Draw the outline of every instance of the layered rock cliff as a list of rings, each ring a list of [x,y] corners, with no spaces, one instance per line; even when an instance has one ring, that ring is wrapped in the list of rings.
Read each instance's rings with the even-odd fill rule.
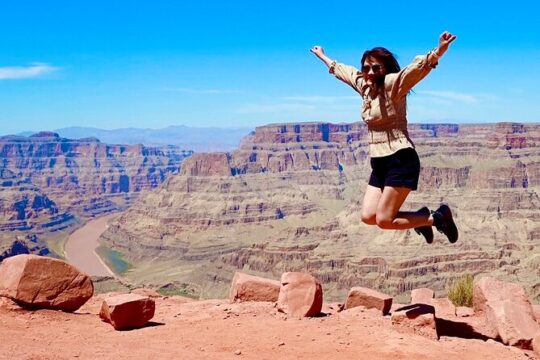
[[[362,196],[370,171],[365,125],[361,124],[302,123],[263,126],[247,137],[236,151],[229,153],[196,154],[185,161],[180,174],[171,177],[158,189],[140,198],[101,238],[109,246],[123,253],[133,267],[126,276],[135,282],[181,282],[197,287],[203,297],[223,295],[235,270],[241,269],[254,273],[275,276],[284,271],[309,271],[327,284],[326,295],[340,298],[350,286],[366,286],[397,294],[426,285],[442,293],[449,281],[467,272],[473,274],[488,273],[524,283],[535,299],[540,300],[540,196],[540,125],[507,123],[475,125],[410,125],[410,132],[421,158],[422,168],[419,190],[410,195],[403,209],[416,210],[425,204],[434,209],[442,202],[450,203],[461,232],[459,243],[451,245],[438,233],[434,244],[428,245],[413,231],[385,231],[359,223]]]
[[[168,175],[179,171],[181,160],[192,154],[173,147],[156,148],[139,145],[107,145],[94,138],[75,140],[60,138],[56,133],[42,132],[29,137],[13,136],[0,137],[0,254],[13,248],[15,244],[24,244],[14,248],[23,251],[35,250],[35,244],[41,244],[35,237],[42,238],[44,234],[48,234],[68,229],[86,218],[104,213],[125,209],[138,195],[141,191],[155,188],[163,182]],[[27,236],[33,236],[34,244],[27,241]],[[42,246],[37,252],[45,251]]]

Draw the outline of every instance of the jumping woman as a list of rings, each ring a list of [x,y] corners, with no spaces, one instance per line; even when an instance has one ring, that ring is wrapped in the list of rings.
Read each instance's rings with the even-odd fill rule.
[[[415,147],[408,134],[406,108],[408,94],[415,85],[437,66],[439,58],[446,52],[450,44],[455,40],[456,36],[448,32],[440,34],[438,46],[426,55],[417,56],[407,67],[401,69],[394,55],[384,47],[378,47],[365,51],[361,59],[361,71],[354,67],[336,62],[327,56],[321,46],[314,46],[310,51],[326,64],[331,74],[351,87],[361,96],[363,101],[362,118],[367,125],[370,159],[372,171],[364,197],[361,213],[361,221],[369,225],[376,225],[383,229],[391,229],[398,230],[414,228],[417,233],[423,235],[427,243],[432,243],[434,237],[432,226],[445,235],[452,244],[458,240],[458,230],[454,222],[449,205],[443,204],[434,212],[424,207],[415,212],[399,211],[410,192],[417,189],[420,170],[420,163]]]

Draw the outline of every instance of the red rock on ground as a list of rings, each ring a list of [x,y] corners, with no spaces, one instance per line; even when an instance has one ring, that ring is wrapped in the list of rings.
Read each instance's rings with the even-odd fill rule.
[[[487,301],[501,301],[508,300],[513,302],[522,306],[524,311],[525,311],[532,317],[534,316],[531,304],[524,289],[521,285],[513,283],[503,282],[492,277],[484,277],[474,283],[473,290],[473,307],[475,314],[482,315],[485,311],[485,305]]]
[[[388,314],[391,308],[393,299],[392,297],[377,291],[368,288],[362,287],[353,287],[349,292],[345,304],[345,309],[350,309],[354,307],[360,306],[364,306],[366,308],[373,308],[377,309],[381,311],[382,315]]]
[[[451,301],[447,298],[434,298],[434,291],[428,288],[420,288],[411,290],[411,304],[424,304],[429,305],[434,307],[437,317],[456,317],[456,308]]]
[[[73,266],[63,261],[51,258],[34,255],[17,255],[3,260],[0,266],[0,296],[8,297],[14,300],[21,306],[32,308],[45,308],[71,312],[77,310],[93,295],[93,284],[89,276],[81,272]]]
[[[540,326],[528,313],[524,311],[522,306],[509,300],[503,301],[490,301],[486,303],[486,315],[488,323],[494,325],[503,343],[509,345],[519,347],[525,349],[532,349],[532,341],[536,334],[540,334]]]
[[[233,278],[229,298],[231,302],[238,301],[265,301],[276,302],[278,299],[281,285],[279,281],[250,275],[240,272],[236,272]]]
[[[138,328],[147,324],[150,319],[154,316],[155,310],[155,301],[147,297],[135,294],[124,294],[108,297],[103,301],[99,316],[105,321],[110,323],[116,330],[120,330]]]
[[[322,286],[319,281],[310,274],[297,272],[288,272],[282,274],[281,281],[281,286],[277,304],[278,310],[292,316],[301,317],[311,317],[320,314],[322,308],[323,298]]]
[[[435,309],[436,316],[442,318],[451,318],[456,316],[456,308],[454,304],[447,298],[435,298],[430,300],[427,304],[432,305]]]
[[[433,340],[438,340],[439,336],[438,335],[435,316],[435,310],[433,306],[422,304],[412,304],[396,310],[391,316],[392,325],[402,331],[409,332],[423,336]]]
[[[491,277],[485,277],[474,283],[473,294],[473,303],[475,314],[484,318],[486,327],[490,333],[501,338],[503,343],[527,349],[531,348],[532,339],[538,331],[540,333],[540,325],[535,321],[533,308],[522,286],[518,284],[503,282]]]
[[[434,297],[434,291],[428,288],[420,288],[416,289],[411,290],[411,304],[428,304],[429,300],[433,299]]]

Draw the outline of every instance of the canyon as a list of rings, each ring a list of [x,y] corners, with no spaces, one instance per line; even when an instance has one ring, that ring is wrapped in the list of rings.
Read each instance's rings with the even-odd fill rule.
[[[173,146],[151,147],[140,145],[114,145],[102,143],[97,138],[66,139],[53,132],[41,132],[28,137],[11,135],[0,137],[0,259],[20,253],[32,253],[63,257],[62,239],[93,217],[123,210],[130,206],[141,193],[157,187],[171,174],[178,172],[183,159],[191,155],[192,151],[185,151]]]
[[[273,279],[286,270],[310,272],[324,284],[325,297],[330,300],[341,300],[351,286],[364,286],[395,295],[398,301],[405,301],[411,288],[429,287],[442,296],[451,282],[463,274],[486,274],[522,284],[536,303],[540,297],[540,125],[511,123],[483,124],[410,124],[409,130],[421,159],[422,169],[418,191],[411,194],[404,205],[403,210],[416,210],[425,205],[433,209],[443,202],[451,205],[460,231],[460,240],[452,245],[438,232],[430,246],[413,231],[385,231],[361,223],[359,217],[363,195],[370,171],[365,124],[299,123],[261,126],[245,137],[236,151],[216,153],[197,153],[183,161],[180,172],[169,177],[157,189],[145,193],[111,224],[100,240],[103,245],[121,254],[129,267],[120,276],[128,282],[175,290],[202,298],[224,297],[234,273],[239,270]]]

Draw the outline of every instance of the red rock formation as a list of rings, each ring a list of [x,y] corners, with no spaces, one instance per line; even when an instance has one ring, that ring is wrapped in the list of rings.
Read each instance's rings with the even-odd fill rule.
[[[278,299],[281,285],[279,281],[263,278],[242,273],[236,272],[232,281],[230,294],[229,298],[231,302],[256,301],[265,301],[276,302]]]
[[[435,315],[435,311],[433,307],[425,304],[414,304],[398,309],[392,313],[391,317],[393,326],[402,331],[417,334],[433,340],[438,340],[439,336],[437,330]]]
[[[487,301],[485,309],[485,314],[488,324],[492,325],[504,344],[532,350],[532,342],[535,335],[540,334],[540,325],[527,312],[521,304],[508,300],[500,301]]]
[[[181,161],[192,153],[172,147],[147,147],[140,145],[107,145],[94,138],[75,140],[60,138],[56,133],[44,132],[28,137],[14,136],[0,137],[0,190],[2,197],[0,204],[0,252],[14,241],[9,235],[16,231],[40,237],[40,245],[37,252],[45,250],[45,244],[41,238],[52,232],[67,230],[80,224],[78,218],[84,218],[126,208],[137,198],[140,191],[155,188],[162,183],[169,174],[178,172]],[[32,247],[23,239],[26,247]]]
[[[349,292],[346,299],[344,308],[348,309],[359,306],[362,306],[369,309],[372,308],[376,309],[380,311],[382,315],[386,315],[389,313],[392,306],[392,297],[372,289],[361,287],[353,287]]]
[[[147,324],[149,320],[151,320],[155,312],[155,301],[147,297],[135,294],[123,294],[109,297],[104,300],[99,315],[102,320],[109,323],[117,330],[124,330],[136,328],[139,328]]]
[[[9,297],[22,306],[30,308],[40,308],[53,309],[71,312],[80,308],[93,294],[93,285],[91,279],[66,262],[50,258],[33,255],[17,255],[4,260],[0,265],[0,296]]]
[[[491,277],[484,277],[474,282],[473,295],[473,307],[476,314],[481,315],[485,313],[486,309],[486,304],[491,301],[508,301],[520,305],[529,317],[534,318],[534,312],[532,306],[524,289],[521,285],[514,283],[504,282]]]
[[[152,260],[176,261],[185,282],[196,282],[204,296],[224,296],[229,290],[230,281],[237,270],[244,269],[274,277],[285,271],[308,271],[331,286],[327,293],[333,300],[342,299],[352,286],[362,286],[401,296],[400,302],[408,302],[408,291],[429,285],[441,298],[448,283],[463,274],[491,273],[503,278],[520,278],[530,291],[533,299],[540,299],[538,251],[539,215],[540,158],[538,154],[540,124],[410,125],[410,132],[421,158],[422,168],[419,191],[410,195],[403,210],[415,210],[425,205],[435,208],[443,201],[451,205],[462,236],[457,244],[451,246],[438,233],[432,247],[422,246],[421,238],[411,231],[384,231],[361,224],[359,218],[363,193],[370,171],[364,124],[308,124],[281,124],[258,127],[235,152],[198,156],[185,163],[181,174],[170,178],[163,187],[141,199],[103,235],[103,241],[143,268]],[[207,274],[204,278],[191,269],[202,264]],[[156,272],[156,281],[172,281],[159,278],[163,272]]]
[[[434,294],[433,290],[426,288],[420,288],[418,289],[413,289],[411,292],[411,304],[415,304],[420,303],[427,304],[434,298]]]
[[[281,280],[281,286],[277,304],[278,310],[295,317],[312,317],[317,315],[321,312],[323,301],[323,294],[320,282],[315,278],[309,274],[296,272],[287,272],[282,275]]]

